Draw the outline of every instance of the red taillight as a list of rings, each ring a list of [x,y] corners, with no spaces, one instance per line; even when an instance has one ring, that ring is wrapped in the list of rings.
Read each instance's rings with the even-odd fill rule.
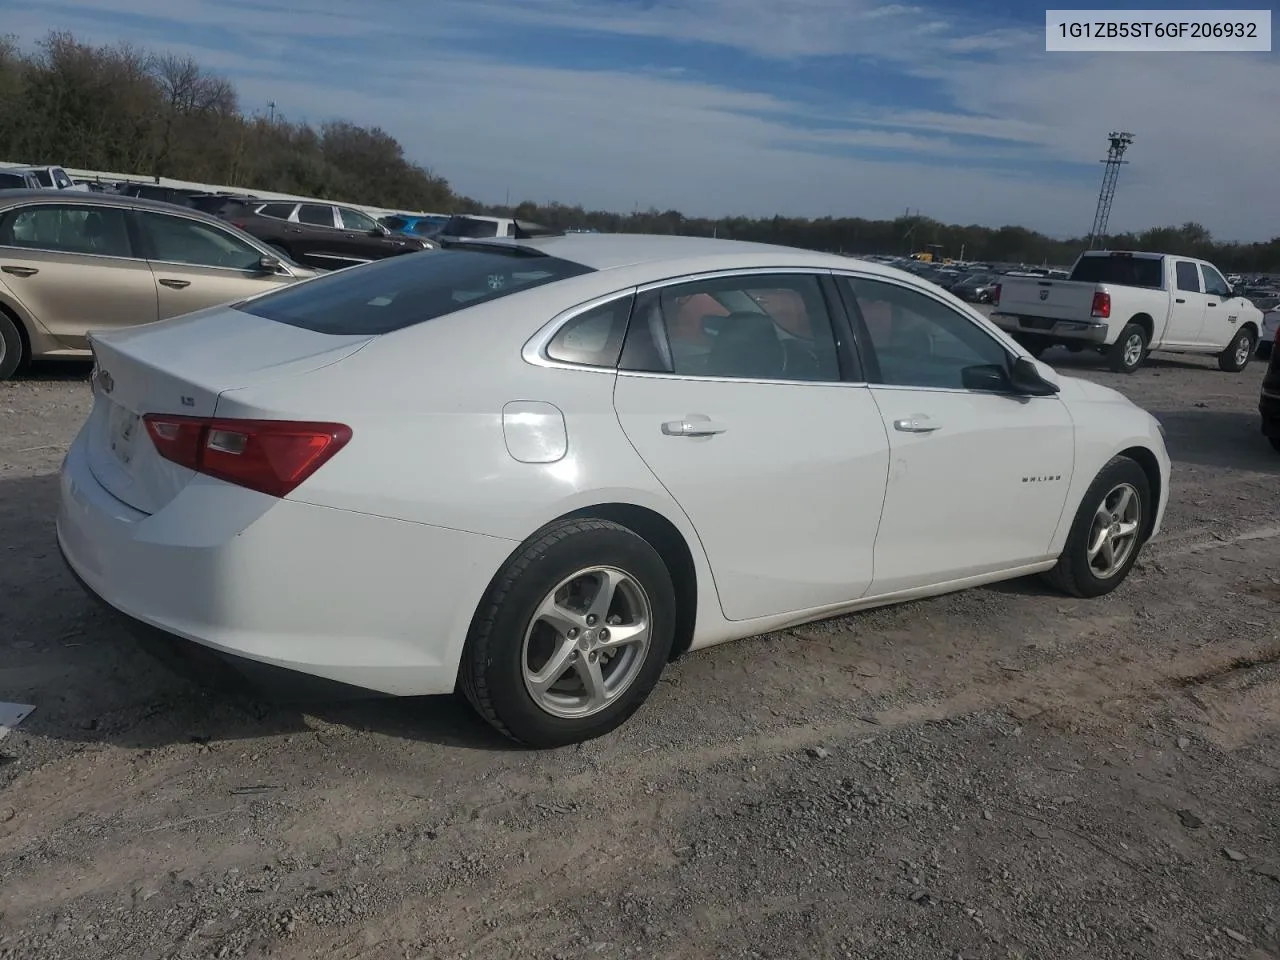
[[[241,229],[245,229],[246,225],[244,221],[231,220],[230,222],[232,226]]]
[[[997,306],[999,305],[1002,286],[1000,283],[993,286],[991,296],[993,305]]]
[[[1095,318],[1108,319],[1111,313],[1111,299],[1109,293],[1101,291],[1096,291],[1093,297],[1091,311],[1091,316]]]
[[[345,425],[333,423],[260,420],[212,419],[148,413],[143,419],[153,444],[162,457],[199,473],[277,497],[286,496],[313,474],[351,439],[352,431]]]

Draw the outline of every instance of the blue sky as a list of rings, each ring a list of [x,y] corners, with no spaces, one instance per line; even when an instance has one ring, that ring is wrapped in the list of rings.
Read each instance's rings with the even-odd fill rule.
[[[1022,2],[872,3],[865,0],[41,0],[37,3],[0,0],[0,29],[33,43],[51,29],[68,29],[90,43],[122,41],[191,56],[235,81],[246,111],[265,111],[269,100],[287,117],[315,121],[338,117],[388,129],[415,159],[449,179],[458,190],[486,201],[557,200],[603,209],[675,208],[692,215],[895,216],[908,207],[949,222],[1016,223],[1064,236],[1088,232],[1110,129],[1136,133],[1110,222],[1116,231],[1197,219],[1222,238],[1253,240],[1280,234],[1280,126],[1275,123],[1280,74],[1274,54],[1045,54],[1044,8]],[[1163,9],[1197,6],[1164,0]]]

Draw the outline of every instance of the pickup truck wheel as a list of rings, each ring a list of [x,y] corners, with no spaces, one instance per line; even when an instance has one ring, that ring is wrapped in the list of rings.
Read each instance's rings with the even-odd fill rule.
[[[1239,372],[1245,369],[1252,358],[1256,343],[1256,338],[1251,328],[1247,327],[1238,331],[1236,335],[1227,347],[1218,357],[1218,363],[1221,370],[1227,372]]]
[[[1147,336],[1145,331],[1139,324],[1131,323],[1124,327],[1118,339],[1107,351],[1107,358],[1111,371],[1122,373],[1132,373],[1138,369],[1147,354]]]
[[[1124,581],[1136,560],[1150,526],[1150,513],[1154,508],[1146,474],[1137,462],[1127,457],[1119,456],[1112,459],[1100,472],[1086,492],[1077,511],[1063,552],[1057,565],[1044,576],[1055,587],[1076,597],[1093,598],[1110,593]]]

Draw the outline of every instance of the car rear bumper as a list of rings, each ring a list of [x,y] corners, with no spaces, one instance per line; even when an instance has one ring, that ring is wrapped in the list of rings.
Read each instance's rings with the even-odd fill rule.
[[[991,316],[992,321],[1003,330],[1009,333],[1060,340],[1069,340],[1100,344],[1106,341],[1109,327],[1106,321],[1078,321],[1058,320],[1005,313],[996,311]]]
[[[225,662],[237,657],[261,673],[292,671],[360,690],[396,695],[448,693],[454,689],[459,659],[472,616],[487,585],[515,545],[496,538],[273,498],[198,476],[154,516],[137,512],[111,495],[89,471],[83,433],[73,443],[63,464],[56,538],[67,564],[86,590],[141,627],[143,634],[159,633],[209,649]]]

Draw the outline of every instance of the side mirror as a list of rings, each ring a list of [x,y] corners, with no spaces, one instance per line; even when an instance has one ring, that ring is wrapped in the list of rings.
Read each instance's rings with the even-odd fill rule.
[[[1012,384],[1009,372],[1005,367],[997,364],[977,365],[966,367],[961,370],[961,383],[964,388],[970,390],[1007,393],[1011,390]]]
[[[258,271],[265,274],[273,274],[279,272],[283,264],[279,258],[272,256],[263,256],[258,262]]]
[[[388,237],[391,235],[391,231],[385,226],[377,223],[370,232],[370,236],[381,237]]]
[[[1009,372],[1009,380],[1012,387],[1019,394],[1030,396],[1048,396],[1058,393],[1060,388],[1042,376],[1034,361],[1027,357],[1023,356],[1015,358]]]

